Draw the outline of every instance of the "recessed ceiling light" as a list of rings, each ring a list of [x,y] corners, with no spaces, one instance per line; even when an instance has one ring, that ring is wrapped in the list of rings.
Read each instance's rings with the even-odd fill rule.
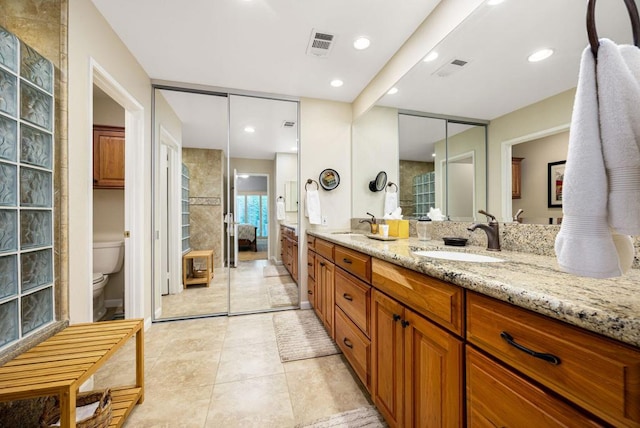
[[[245,132],[249,133],[253,133],[255,132],[255,128],[251,126],[246,126],[244,129]]]
[[[488,0],[487,3],[489,5],[497,5],[503,2],[505,0]]]
[[[425,62],[429,62],[434,60],[438,58],[439,54],[435,51],[431,51],[423,60]]]
[[[537,51],[532,54],[528,57],[528,61],[531,62],[537,62],[546,59],[551,56],[554,52],[553,50],[548,48],[544,48]]]
[[[338,79],[335,79],[330,82],[331,86],[336,87],[341,87],[343,85],[343,81]]]
[[[398,92],[398,88],[394,87],[393,87],[386,93],[389,95],[393,95],[397,93]]]
[[[353,45],[355,49],[359,50],[363,50],[369,47],[370,45],[370,41],[368,38],[364,37],[359,37],[359,38],[355,40]]]

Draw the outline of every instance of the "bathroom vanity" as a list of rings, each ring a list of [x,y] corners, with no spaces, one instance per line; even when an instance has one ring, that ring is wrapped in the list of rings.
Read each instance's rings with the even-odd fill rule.
[[[416,250],[449,251],[440,241],[419,241],[415,238],[386,242],[374,241],[361,234],[307,231],[310,302],[391,427],[432,426],[640,426],[640,270],[635,269],[622,278],[603,280],[577,277],[560,272],[553,257],[506,251],[489,253],[482,247],[466,247],[452,250],[497,257],[503,261],[492,263],[479,263],[438,259],[415,255]]]

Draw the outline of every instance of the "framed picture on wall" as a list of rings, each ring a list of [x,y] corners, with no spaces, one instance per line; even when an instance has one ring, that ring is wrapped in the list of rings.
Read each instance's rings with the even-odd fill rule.
[[[557,161],[559,162],[548,163],[548,208],[557,208],[562,207],[563,185],[566,161]]]

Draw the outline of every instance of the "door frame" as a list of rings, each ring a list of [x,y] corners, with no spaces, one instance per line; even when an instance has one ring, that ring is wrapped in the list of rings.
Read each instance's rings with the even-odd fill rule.
[[[130,236],[124,238],[125,245],[124,266],[124,302],[125,318],[144,318],[144,264],[140,262],[144,260],[144,202],[145,198],[143,169],[137,165],[144,159],[144,107],[113,77],[92,56],[89,61],[90,66],[89,93],[91,107],[93,103],[93,85],[97,86],[125,110],[125,193],[124,234],[128,231]],[[93,189],[91,185],[87,210],[88,221],[93,222]],[[89,234],[86,238],[87,253],[92,255],[93,247],[93,237]],[[92,293],[89,293],[87,305],[89,315],[92,320],[93,306]],[[92,284],[93,261],[90,257],[91,268],[86,283]],[[88,166],[88,178],[93,176],[93,166],[91,161]],[[93,121],[93,110],[89,116],[90,124],[88,128],[92,133]],[[145,328],[150,323],[150,319],[145,319]],[[90,145],[91,158],[93,156],[93,146]]]

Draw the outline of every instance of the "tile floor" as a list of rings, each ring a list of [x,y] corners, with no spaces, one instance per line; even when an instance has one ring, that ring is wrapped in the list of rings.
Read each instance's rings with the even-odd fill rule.
[[[231,278],[231,312],[237,313],[276,309],[285,306],[298,306],[297,298],[288,305],[283,305],[281,301],[273,300],[274,287],[287,287],[295,283],[290,276],[268,277],[263,276],[263,268],[270,264],[267,259],[259,260],[242,261],[238,263],[238,267],[230,270]],[[171,295],[162,296],[162,311],[161,318],[168,318],[219,313],[227,313],[229,304],[228,293],[228,272],[226,268],[220,268],[214,270],[214,277],[209,287],[198,285],[189,286],[179,294]]]
[[[317,419],[370,404],[361,386],[355,379],[342,355],[336,355],[284,363],[280,363],[271,313],[261,314],[154,323],[145,334],[145,402],[134,409],[124,427],[242,427],[283,428],[311,422]],[[135,356],[134,341],[131,341],[94,376],[94,388],[131,384],[135,379],[134,362]]]

